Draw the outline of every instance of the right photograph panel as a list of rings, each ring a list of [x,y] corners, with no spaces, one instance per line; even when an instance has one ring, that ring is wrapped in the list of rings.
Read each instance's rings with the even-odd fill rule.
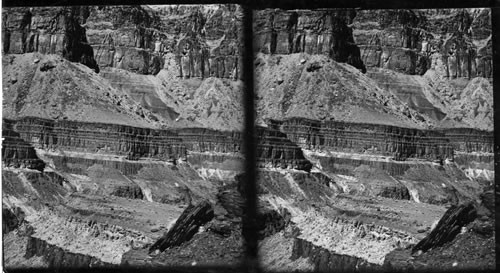
[[[494,159],[491,15],[490,9],[374,10],[347,10],[343,9],[301,10],[264,9],[253,12],[256,123],[259,143],[257,152],[259,212],[266,220],[259,236],[259,256],[263,270],[296,271],[362,270],[367,269],[405,270],[495,269],[494,176]]]

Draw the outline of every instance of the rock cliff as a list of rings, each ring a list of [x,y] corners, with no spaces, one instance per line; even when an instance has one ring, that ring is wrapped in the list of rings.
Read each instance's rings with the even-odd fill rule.
[[[380,67],[387,68],[407,74],[417,74],[422,75],[429,69],[437,69],[444,76],[452,78],[461,77],[468,78],[492,76],[491,28],[490,9],[443,9],[441,10],[388,10],[370,11],[366,10],[357,12],[352,25],[355,43],[360,47],[362,60],[367,67]]]
[[[235,5],[214,5],[205,7],[182,5],[178,6],[98,6],[47,8],[3,8],[4,22],[3,52],[17,54],[29,52],[38,52],[46,54],[59,54],[71,61],[79,61],[98,72],[100,68],[109,67],[119,68],[141,74],[157,74],[165,65],[164,54],[173,53],[179,66],[178,76],[186,78],[195,77],[214,77],[236,79],[241,78],[242,65],[241,54],[241,9]]]
[[[267,54],[289,54],[296,53],[319,54],[328,56],[338,62],[344,62],[350,64],[364,72],[366,71],[365,67],[361,59],[359,48],[354,43],[352,31],[349,26],[356,15],[355,10],[317,10],[313,11],[299,10],[294,11],[274,10],[262,10],[254,12],[254,48],[257,52],[261,52]]]
[[[41,8],[12,8],[2,9],[3,23],[2,27],[3,29],[3,53],[21,54],[31,52],[39,52],[45,54],[58,54],[73,62],[79,62],[91,68],[96,72],[99,72],[99,67],[94,58],[94,52],[87,40],[86,32],[85,28],[81,26],[81,21],[86,19],[87,14],[85,8],[76,7],[54,8],[39,7]]]

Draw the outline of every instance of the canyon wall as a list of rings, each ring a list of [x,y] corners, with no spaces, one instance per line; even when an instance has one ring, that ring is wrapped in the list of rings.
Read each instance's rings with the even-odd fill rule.
[[[407,74],[417,74],[422,75],[431,68],[437,71],[443,76],[453,78],[461,77],[466,78],[483,77],[492,78],[491,21],[490,9],[442,9],[440,10],[386,10],[370,11],[366,10],[358,11],[352,25],[354,40],[361,50],[362,60],[367,67],[378,67],[390,69]]]
[[[36,8],[6,8],[2,9],[2,15],[3,19],[2,26],[2,39],[3,43],[2,48],[4,54],[20,54],[30,52],[38,52],[46,54],[55,54],[60,55],[73,62],[79,62],[93,69],[98,72],[99,68],[94,58],[94,52],[87,40],[85,28],[81,26],[81,20],[85,18],[86,14],[84,8],[74,7],[58,8],[48,7],[38,7]]]
[[[165,54],[173,53],[179,69],[177,76],[186,78],[195,77],[212,77],[240,79],[242,68],[242,34],[241,23],[242,13],[237,5],[214,5],[205,7],[181,5],[182,6],[107,6],[8,8],[3,9],[3,54],[20,54],[28,52],[36,52],[61,55],[71,61],[78,61],[92,68],[98,73],[99,68],[110,67],[120,68],[139,74],[157,74],[165,65]]]
[[[351,24],[356,15],[355,10],[329,10],[311,11],[301,10],[295,11],[273,10],[269,9],[254,12],[254,51],[261,52],[267,54],[288,54],[304,52],[310,54],[320,54],[328,56],[334,59],[335,61],[348,63],[365,72],[365,67],[361,59],[359,48],[354,43],[352,31],[348,25]]]

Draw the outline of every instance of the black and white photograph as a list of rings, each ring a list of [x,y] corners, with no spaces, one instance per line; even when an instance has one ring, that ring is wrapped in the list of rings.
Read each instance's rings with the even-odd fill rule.
[[[263,270],[341,272],[381,270],[385,271],[495,269],[495,254],[493,124],[492,52],[490,8],[478,9],[390,10],[319,9],[313,10],[264,9],[253,12],[254,84],[257,132],[263,130],[262,146],[257,155],[258,168],[257,191],[259,205],[276,211],[280,229],[259,239],[259,257]]]
[[[239,263],[243,252],[241,231],[242,199],[238,191],[238,183],[242,183],[243,161],[242,148],[243,108],[241,7],[237,5],[145,5],[141,6],[15,7],[2,9],[3,83],[2,166],[3,264],[5,268],[40,268],[122,266],[162,266],[231,265]]]
[[[499,190],[495,188],[495,124],[494,61],[498,62],[494,7],[394,8],[332,6],[281,5],[279,1],[233,1],[206,3],[156,3],[79,5],[62,2],[59,6],[17,5],[10,0],[1,13],[2,76],[1,81],[1,120],[2,266],[6,272],[77,270],[84,272],[114,271],[235,272],[402,272],[492,271],[496,269],[495,205]]]

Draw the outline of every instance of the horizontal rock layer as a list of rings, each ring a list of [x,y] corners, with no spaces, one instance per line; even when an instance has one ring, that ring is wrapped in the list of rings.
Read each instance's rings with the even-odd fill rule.
[[[493,144],[493,133],[474,129],[423,130],[384,125],[349,123],[334,121],[319,122],[319,121],[300,118],[291,118],[283,121],[271,121],[271,126],[280,128],[292,142],[296,143],[303,148],[311,150],[331,150],[344,152],[365,153],[379,155],[393,156],[395,160],[404,160],[410,158],[433,160],[453,159],[454,151],[469,152],[492,152]]]
[[[452,129],[448,129],[440,130],[449,141],[453,148],[457,151],[468,153],[476,152],[489,153],[494,153],[494,133],[489,131],[467,128],[454,128]]]
[[[190,128],[159,130],[112,124],[92,123],[69,121],[54,121],[37,118],[28,117],[16,121],[4,119],[4,135],[8,137],[3,143],[2,161],[9,166],[26,166],[40,170],[44,168],[44,164],[37,156],[33,147],[37,148],[121,156],[129,160],[137,160],[143,158],[174,162],[178,160],[185,160],[190,152],[204,153],[211,152],[227,154],[219,159],[220,163],[231,158],[242,154],[242,132],[219,131],[203,128]],[[293,118],[280,122],[276,122],[269,128],[257,127],[257,164],[262,167],[294,168],[309,171],[313,166],[304,156],[300,147],[311,150],[349,152],[391,156],[396,160],[404,160],[410,158],[433,160],[454,159],[454,151],[470,153],[475,152],[493,153],[493,137],[491,132],[468,129],[452,129],[436,131],[411,129],[391,126],[348,123],[330,121],[324,122],[298,118]],[[371,165],[375,164],[394,175],[402,175],[410,166],[380,162],[369,163],[360,161],[354,165],[364,164]],[[113,166],[129,174],[137,173],[141,166],[136,166],[129,162],[113,161]],[[54,156],[54,160],[64,165],[71,158]],[[354,159],[335,158],[336,164],[348,160],[350,165]],[[100,160],[87,158],[83,160],[90,165]]]
[[[242,153],[242,133],[233,131],[219,131],[203,128],[190,128],[159,130],[112,124],[80,122],[72,121],[56,121],[31,117],[27,117],[17,120],[5,120],[5,124],[11,124],[12,132],[19,134],[18,141],[23,141],[27,144],[21,147],[15,146],[4,148],[3,162],[10,162],[16,160],[36,160],[36,154],[33,147],[49,150],[57,150],[96,154],[103,154],[120,156],[128,160],[151,159],[173,162],[187,159],[189,153],[220,153],[219,163],[240,157]],[[288,140],[284,134],[278,131],[262,128],[257,131],[260,138],[257,148],[259,164],[285,168],[310,169],[312,165],[304,157],[299,147]],[[79,173],[85,170],[77,170],[78,163],[88,167],[97,163],[119,169],[125,174],[135,174],[141,169],[142,165],[120,160],[102,160],[94,158],[82,158],[74,159],[70,156],[49,155],[56,164],[65,168],[70,168],[72,172]],[[11,145],[6,140],[3,145]]]
[[[177,134],[171,132],[151,129],[111,124],[106,124],[66,121],[54,121],[36,118],[24,118],[17,121],[14,129],[20,134],[21,138],[29,142],[36,147],[46,149],[57,149],[95,153],[102,153],[126,156],[127,159],[134,160],[144,157],[166,160],[174,160],[186,155],[186,150]]]
[[[261,127],[257,127],[257,139],[258,141],[256,154],[257,156],[257,161],[266,165],[271,165],[272,167],[291,168],[306,170],[308,171],[312,168],[312,164],[305,158],[300,148],[288,139],[287,140],[287,135],[277,130],[269,129]]]
[[[453,157],[453,150],[447,139],[441,133],[437,132],[383,125],[348,123],[333,121],[320,122],[318,121],[299,118],[291,118],[284,121],[281,125],[282,129],[292,141],[305,148],[313,150],[332,150],[348,152],[376,154],[391,156],[396,160],[404,160],[408,158],[422,158],[434,160]]]
[[[40,159],[38,157],[34,148],[27,142],[22,139],[19,134],[13,130],[14,123],[8,120],[4,120],[2,124],[2,134],[3,138],[2,145],[2,161],[5,167],[24,167],[32,169],[43,170],[45,167],[45,163]]]

